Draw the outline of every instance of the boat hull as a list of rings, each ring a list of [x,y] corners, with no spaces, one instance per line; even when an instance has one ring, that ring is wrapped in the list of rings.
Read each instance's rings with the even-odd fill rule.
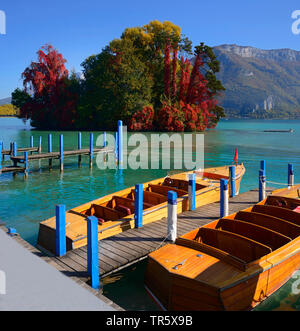
[[[108,195],[104,197],[87,203],[66,212],[66,228],[67,250],[75,249],[87,245],[87,235],[86,216],[81,214],[93,204],[104,204],[112,199],[116,196],[126,196],[130,194],[135,187],[133,187]],[[204,173],[205,181],[201,179],[196,179],[196,183],[201,184],[205,184],[206,186],[197,191],[195,204],[197,208],[204,205],[215,202],[220,201],[220,186],[219,182],[220,178],[228,178],[229,174],[229,167],[214,168],[206,169]],[[110,237],[135,227],[134,213],[120,219],[106,222],[102,225],[98,226],[99,233],[97,238],[100,240]],[[37,247],[55,254],[56,219],[53,217],[40,223]],[[150,208],[144,209],[143,218],[143,225],[148,224],[162,219],[167,216],[168,211],[167,204],[167,196],[164,202],[158,204]],[[189,209],[187,194],[178,198],[177,205],[177,214],[181,213]],[[241,181],[246,170],[243,165],[236,166],[236,174],[235,189],[238,194]],[[144,190],[150,185],[156,185],[160,183],[165,179],[161,178],[144,184]],[[178,179],[186,179],[190,172],[171,176],[171,178]],[[131,201],[131,209],[134,208],[134,201]],[[205,176],[209,176],[208,180]]]
[[[233,311],[250,310],[262,302],[287,282],[300,267],[300,214],[294,211],[295,204],[300,205],[300,201],[283,197],[271,196],[257,205],[208,224],[192,231],[177,239],[175,244],[169,244],[149,254],[145,277],[145,286],[147,291],[164,310],[194,310]],[[284,199],[286,203],[286,208],[274,206],[278,200],[281,204]]]

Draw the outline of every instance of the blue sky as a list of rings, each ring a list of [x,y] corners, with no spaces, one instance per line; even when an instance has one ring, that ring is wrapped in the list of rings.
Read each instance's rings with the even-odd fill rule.
[[[92,0],[55,0],[49,1],[25,0],[1,0],[0,9],[6,13],[6,35],[0,35],[0,99],[9,96],[14,89],[23,86],[20,77],[22,72],[36,57],[36,52],[42,45],[49,43],[59,50],[67,60],[67,69],[81,70],[80,64],[90,55],[97,53],[114,38],[118,38],[126,27],[141,26],[155,19],[162,21],[167,20],[181,26],[182,32],[192,40],[194,46],[203,41],[210,46],[214,46],[226,43],[251,46],[265,49],[286,48],[300,50],[300,35],[294,35],[291,30],[292,20],[291,15],[293,11],[300,8],[300,2],[295,0],[284,1],[280,0],[250,0],[246,1],[236,0],[215,0],[210,2],[206,0],[154,0],[150,1],[136,0],[116,0],[112,1]]]

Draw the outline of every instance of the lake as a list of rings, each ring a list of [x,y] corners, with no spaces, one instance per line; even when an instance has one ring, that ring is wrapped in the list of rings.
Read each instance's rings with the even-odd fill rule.
[[[55,204],[65,204],[68,209],[116,191],[144,182],[167,175],[168,171],[163,169],[153,170],[110,169],[100,170],[94,165],[93,169],[89,169],[88,158],[83,157],[81,169],[77,167],[77,158],[65,158],[64,174],[60,174],[58,162],[54,160],[54,166],[52,171],[47,170],[48,161],[30,162],[30,175],[26,181],[22,173],[14,177],[10,174],[4,174],[0,176],[0,219],[10,226],[14,227],[23,238],[32,244],[36,244],[39,222],[53,216],[55,212]],[[300,183],[300,153],[299,149],[300,133],[300,121],[292,120],[221,120],[216,129],[205,132],[205,167],[221,166],[232,163],[236,147],[238,148],[239,162],[244,162],[246,169],[246,174],[241,185],[241,192],[258,187],[258,173],[260,160],[266,160],[267,168],[267,180],[278,183],[287,183],[287,168],[289,162],[295,165],[295,183]],[[156,308],[145,294],[143,288],[143,273],[145,266],[145,262],[140,263],[112,276],[105,280],[104,293],[126,309],[152,310]],[[42,149],[47,151],[47,137],[50,132],[32,130],[29,124],[15,118],[0,118],[0,138],[4,143],[4,148],[9,148],[9,143],[15,141],[19,147],[29,147],[30,136],[34,136],[34,145],[37,145],[39,136],[42,136]],[[258,308],[263,310],[290,309],[300,310],[300,295],[291,295],[291,287],[296,279],[289,282],[279,291]],[[53,151],[58,151],[60,134],[64,133],[64,146],[65,150],[77,148],[77,132],[51,132],[53,136]],[[82,135],[82,147],[89,147],[89,133],[85,131]],[[294,133],[268,133],[264,130],[288,130],[293,129]],[[268,183],[269,186],[281,187],[273,183]],[[4,164],[10,164],[8,158]],[[101,133],[95,131],[95,136]]]

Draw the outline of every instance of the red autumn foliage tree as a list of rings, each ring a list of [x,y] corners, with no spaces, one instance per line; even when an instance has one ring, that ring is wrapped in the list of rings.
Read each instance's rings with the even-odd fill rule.
[[[165,90],[164,88],[165,97],[168,98],[170,97],[170,76],[171,72],[170,67],[170,44],[171,43],[167,42],[165,47],[165,51],[164,68],[164,82]]]
[[[160,130],[175,131],[203,131],[207,128],[215,125],[213,110],[216,104],[214,100],[214,96],[208,89],[208,82],[200,71],[204,66],[200,52],[196,56],[195,61],[191,72],[190,73],[191,64],[189,60],[181,58],[181,65],[178,97],[176,97],[177,91],[177,49],[173,49],[172,82],[172,98],[166,93],[167,100],[163,102],[162,106],[157,113],[157,122]],[[165,64],[165,92],[168,92],[170,88],[169,78],[170,72],[170,47],[166,45]]]
[[[177,59],[178,51],[177,47],[176,47],[173,52],[172,70],[172,98],[174,99],[176,97],[177,89]]]
[[[33,62],[25,70],[22,74],[24,90],[30,97],[29,101],[21,106],[21,117],[31,119],[32,125],[41,128],[45,128],[58,129],[62,128],[67,129],[72,129],[76,118],[76,105],[79,97],[77,93],[72,92],[70,81],[68,77],[69,73],[65,66],[66,61],[61,54],[50,45],[45,45],[37,52],[38,58],[38,62]]]
[[[130,130],[137,131],[151,131],[153,128],[154,111],[152,107],[151,106],[147,106],[143,108],[143,110],[135,112],[131,119],[129,126]]]

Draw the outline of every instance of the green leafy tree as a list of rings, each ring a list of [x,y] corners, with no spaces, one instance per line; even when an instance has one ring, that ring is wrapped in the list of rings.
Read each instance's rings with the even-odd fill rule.
[[[195,47],[195,55],[200,54],[204,65],[203,70],[204,68],[204,76],[207,81],[207,88],[209,89],[210,93],[213,97],[220,96],[220,94],[226,90],[221,81],[217,79],[216,75],[220,70],[220,63],[217,58],[212,48],[208,46],[203,43],[199,44],[201,45]],[[217,122],[221,118],[225,116],[224,108],[216,104],[216,105],[213,111],[216,117]]]

